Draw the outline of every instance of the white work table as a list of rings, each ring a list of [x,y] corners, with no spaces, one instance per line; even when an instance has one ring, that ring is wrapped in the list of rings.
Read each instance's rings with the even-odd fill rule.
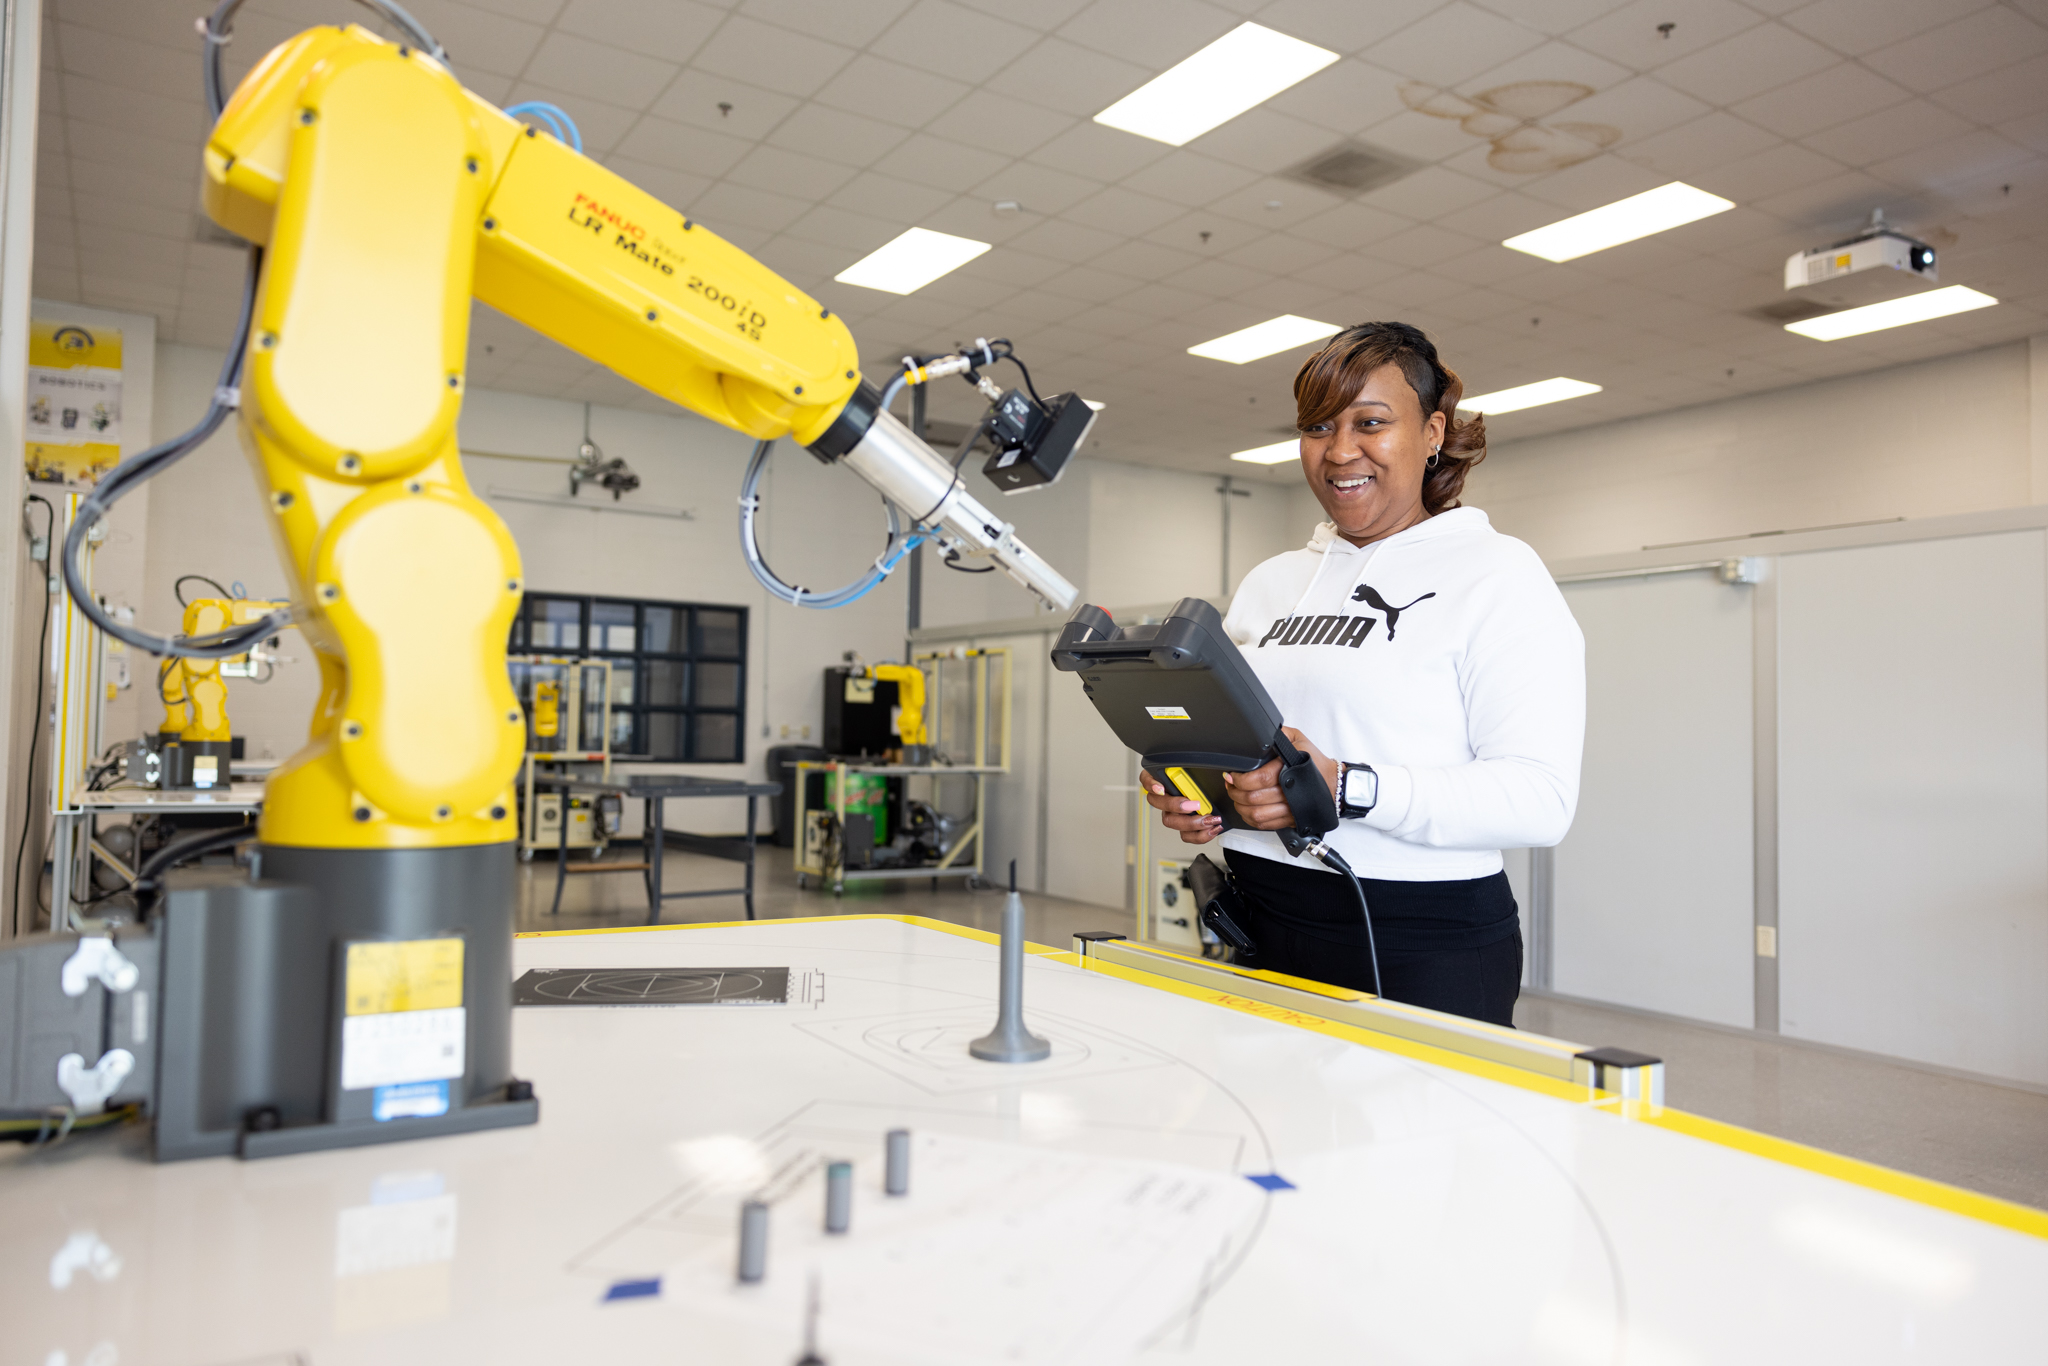
[[[970,1061],[964,1047],[993,1023],[997,952],[986,936],[905,918],[848,917],[522,937],[515,967],[791,967],[791,1005],[518,1009],[514,1061],[542,1102],[538,1127],[293,1157],[151,1166],[136,1135],[80,1136],[49,1152],[0,1160],[0,1333],[9,1360],[70,1366],[678,1361],[789,1366],[801,1355],[805,1298],[816,1274],[819,1354],[835,1366],[888,1362],[1283,1361],[1649,1363],[2039,1360],[2048,1216],[1631,1102],[1306,1022],[1195,987],[1082,966],[1072,955],[1041,950],[1027,961],[1026,1019],[1055,1045],[1047,1062],[1006,1067]],[[739,1200],[764,1189],[774,1200],[767,1280],[741,1287],[732,1278]],[[822,1235],[819,1159],[855,1161],[852,1231]],[[881,1193],[883,1134],[898,1125],[917,1135],[909,1196]]]

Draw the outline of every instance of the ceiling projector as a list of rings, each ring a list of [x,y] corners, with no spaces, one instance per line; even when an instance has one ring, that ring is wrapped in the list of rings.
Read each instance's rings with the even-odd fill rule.
[[[1800,290],[1814,303],[1834,308],[1858,306],[1916,293],[1938,281],[1937,254],[1933,247],[1887,226],[1880,210],[1874,212],[1869,226],[1855,236],[1825,247],[1795,253],[1785,261],[1784,287],[1787,291]]]

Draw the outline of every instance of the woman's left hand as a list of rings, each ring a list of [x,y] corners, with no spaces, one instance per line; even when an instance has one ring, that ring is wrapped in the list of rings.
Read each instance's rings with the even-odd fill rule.
[[[1253,829],[1272,831],[1293,827],[1295,820],[1279,784],[1281,759],[1277,757],[1247,773],[1224,775],[1224,780],[1231,790],[1231,800],[1241,820]],[[1337,762],[1329,758],[1302,733],[1291,727],[1283,727],[1283,732],[1296,747],[1308,755],[1335,797],[1338,772]]]

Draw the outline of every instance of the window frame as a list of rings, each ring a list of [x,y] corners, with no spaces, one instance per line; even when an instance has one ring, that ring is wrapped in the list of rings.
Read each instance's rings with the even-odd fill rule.
[[[607,725],[616,727],[619,715],[630,715],[630,746],[613,745],[614,760],[629,763],[746,763],[749,610],[743,605],[633,598],[610,594],[580,594],[530,590],[524,594],[509,635],[508,652],[609,660],[615,684],[621,671],[631,671],[631,702],[606,699]],[[579,648],[531,644],[531,629],[538,604],[575,603]],[[631,610],[633,650],[615,650],[596,638],[600,608]],[[681,665],[684,680],[682,701],[654,701],[648,693],[653,663]],[[731,703],[699,700],[706,664],[729,666],[735,671]],[[731,751],[705,754],[702,719],[731,717]],[[672,612],[670,650],[649,650],[649,612]],[[676,718],[677,753],[656,755],[651,747],[656,718]],[[708,648],[708,636],[730,632],[736,644],[730,651]],[[567,624],[567,615],[546,618]],[[707,614],[727,619],[706,623]]]

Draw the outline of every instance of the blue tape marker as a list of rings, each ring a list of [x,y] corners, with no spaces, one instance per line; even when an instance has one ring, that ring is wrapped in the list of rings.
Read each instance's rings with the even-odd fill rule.
[[[1296,1188],[1294,1184],[1276,1173],[1248,1175],[1247,1179],[1256,1185],[1268,1191],[1292,1190]]]
[[[612,1284],[604,1297],[604,1302],[659,1296],[662,1281],[658,1278],[638,1280],[621,1280]]]

